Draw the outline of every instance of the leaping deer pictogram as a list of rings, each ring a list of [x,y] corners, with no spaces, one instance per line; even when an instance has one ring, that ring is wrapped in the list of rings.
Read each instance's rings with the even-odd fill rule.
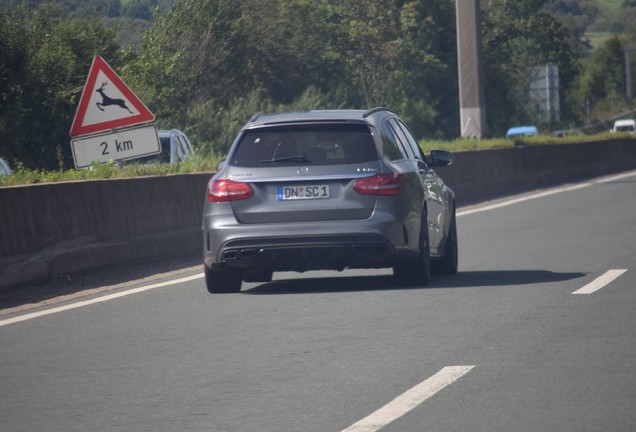
[[[109,97],[105,94],[103,90],[107,83],[108,82],[103,82],[100,88],[96,89],[96,92],[100,93],[102,99],[101,103],[97,102],[96,104],[99,109],[103,111],[105,106],[115,105],[125,109],[132,114],[134,114],[126,105],[125,101],[121,99],[114,99]]]

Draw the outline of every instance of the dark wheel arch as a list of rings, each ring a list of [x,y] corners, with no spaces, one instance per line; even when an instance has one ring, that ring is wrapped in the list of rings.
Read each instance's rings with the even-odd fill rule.
[[[423,210],[419,239],[419,246],[420,252],[417,259],[413,261],[398,263],[393,268],[395,276],[399,283],[406,285],[428,285],[430,279],[431,271],[430,245],[429,238],[427,210]]]
[[[448,233],[446,237],[445,252],[444,256],[434,260],[432,270],[435,275],[452,275],[458,273],[458,244],[456,220],[456,210],[453,204],[451,220]]]

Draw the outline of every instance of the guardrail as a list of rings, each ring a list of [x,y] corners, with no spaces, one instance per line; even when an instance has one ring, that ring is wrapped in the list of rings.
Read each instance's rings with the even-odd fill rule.
[[[0,188],[0,288],[31,283],[55,276],[173,256],[192,256],[202,252],[201,216],[207,182],[212,173],[201,173],[137,178],[42,184]],[[436,170],[456,193],[458,206],[505,195],[636,168],[636,139],[627,139],[570,144],[523,146],[513,148],[455,153],[454,165]]]

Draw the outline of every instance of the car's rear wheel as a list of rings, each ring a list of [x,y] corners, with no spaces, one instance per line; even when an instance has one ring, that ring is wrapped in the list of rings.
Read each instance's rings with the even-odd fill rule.
[[[458,246],[456,222],[455,212],[453,209],[453,213],[446,242],[445,255],[441,258],[434,261],[432,269],[434,274],[439,275],[452,275],[457,273],[458,269]]]
[[[204,266],[204,270],[206,286],[209,293],[235,293],[240,291],[243,275],[241,271],[229,268],[225,269],[217,269],[213,270],[206,266]]]
[[[430,252],[428,229],[428,225],[426,215],[424,215],[420,231],[420,240],[419,238],[420,253],[417,260],[398,264],[393,267],[394,275],[399,283],[406,285],[427,285],[429,281],[431,269]]]

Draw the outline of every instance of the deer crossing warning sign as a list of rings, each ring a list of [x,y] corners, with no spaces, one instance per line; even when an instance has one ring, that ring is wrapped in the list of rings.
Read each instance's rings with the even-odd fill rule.
[[[155,117],[143,103],[100,56],[95,56],[86,83],[70,132],[71,137],[77,137],[155,121]]]
[[[72,138],[71,145],[75,166],[79,169],[88,168],[94,163],[104,163],[110,161],[125,161],[160,153],[161,149],[156,126],[148,123],[154,121],[155,117],[141,101],[101,57],[95,56],[89,74],[70,132]]]

